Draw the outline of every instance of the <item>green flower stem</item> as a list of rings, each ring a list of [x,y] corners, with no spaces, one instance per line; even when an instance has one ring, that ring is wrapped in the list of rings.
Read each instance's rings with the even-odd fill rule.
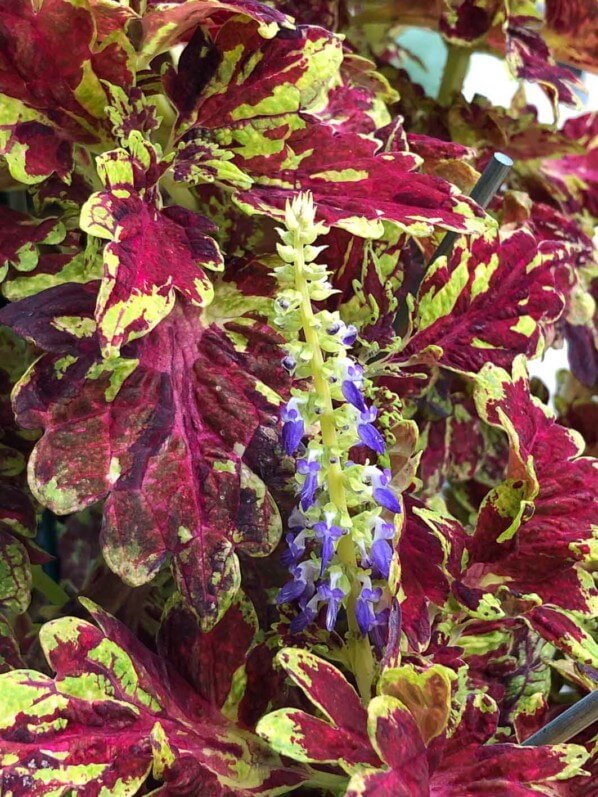
[[[438,96],[438,103],[444,107],[448,107],[460,93],[467,73],[472,49],[456,45],[449,44],[446,63]]]
[[[39,592],[56,607],[61,607],[69,601],[70,597],[62,587],[54,581],[42,570],[41,566],[37,565],[32,567],[33,587]]]
[[[343,524],[350,529],[352,524],[348,510],[340,462],[337,455],[339,450],[332,399],[329,385],[324,373],[324,360],[317,333],[308,285],[304,275],[304,265],[303,245],[299,235],[295,234],[294,238],[295,258],[295,288],[301,296],[300,312],[305,338],[312,354],[310,365],[316,391],[322,402],[322,413],[319,417],[323,442],[328,454],[336,457],[337,461],[328,465],[328,486],[330,498],[341,514]],[[371,686],[374,674],[374,663],[371,648],[367,637],[362,636],[355,615],[355,604],[360,591],[360,583],[355,577],[357,565],[352,539],[350,533],[339,539],[337,551],[340,561],[345,565],[351,586],[347,602],[347,611],[349,631],[347,642],[349,663],[355,677],[361,697],[367,704],[371,697]]]

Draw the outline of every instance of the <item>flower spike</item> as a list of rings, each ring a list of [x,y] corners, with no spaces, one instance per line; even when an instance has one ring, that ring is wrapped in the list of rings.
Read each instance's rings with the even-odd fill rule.
[[[325,620],[327,630],[332,631],[343,608],[348,614],[350,656],[368,660],[372,653],[366,635],[378,625],[376,609],[385,588],[393,552],[394,526],[380,519],[380,506],[395,514],[402,510],[398,499],[390,487],[390,471],[368,461],[363,465],[350,461],[351,448],[366,445],[375,456],[386,456],[386,441],[378,427],[378,408],[371,402],[372,388],[362,365],[349,352],[358,337],[358,328],[344,322],[338,312],[314,309],[314,304],[327,300],[333,293],[326,267],[316,261],[323,248],[314,245],[317,238],[326,229],[316,221],[316,212],[311,195],[299,194],[285,209],[285,229],[279,230],[281,241],[277,249],[282,262],[274,271],[280,289],[274,300],[275,322],[287,341],[283,366],[298,380],[293,390],[293,398],[281,409],[282,437],[286,453],[293,455],[302,441],[305,447],[296,464],[299,504],[289,518],[288,548],[282,558],[294,577],[279,593],[278,603],[294,603],[300,611],[291,622],[291,633],[299,633],[316,620],[319,610],[326,605]],[[372,586],[372,576],[383,581]],[[371,673],[371,666],[360,668]],[[369,687],[361,683],[364,694]]]

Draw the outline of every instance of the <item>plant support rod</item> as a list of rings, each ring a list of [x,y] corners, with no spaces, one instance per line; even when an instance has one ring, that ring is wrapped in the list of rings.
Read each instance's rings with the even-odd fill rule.
[[[471,192],[470,197],[476,201],[482,208],[486,209],[491,200],[505,180],[513,165],[512,159],[504,153],[498,152],[493,155]],[[459,234],[450,230],[444,237],[432,256],[428,265],[432,264],[440,256],[449,255]],[[394,322],[395,332],[400,335],[404,333],[407,322],[408,311],[405,303],[397,312]],[[409,288],[409,292],[416,296],[425,274],[425,267],[420,276]]]
[[[482,208],[486,209],[491,200],[507,177],[513,165],[512,159],[504,153],[499,152],[494,154],[471,191],[470,197],[479,204]],[[450,254],[453,245],[459,233],[451,231],[445,235],[432,257],[430,263],[434,262],[438,257]]]
[[[580,700],[542,728],[523,742],[523,746],[539,746],[560,744],[569,740],[598,721],[598,690],[595,690]]]

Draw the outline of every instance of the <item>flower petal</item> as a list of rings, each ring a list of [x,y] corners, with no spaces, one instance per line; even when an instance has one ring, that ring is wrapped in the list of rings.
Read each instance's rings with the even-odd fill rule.
[[[342,384],[342,392],[345,399],[362,412],[365,412],[367,408],[363,397],[360,391],[355,384],[355,383],[349,380],[345,380]]]
[[[383,437],[377,429],[371,424],[367,423],[358,425],[358,433],[361,440],[368,447],[380,454],[383,454],[385,450],[385,441]]]
[[[296,421],[288,421],[283,424],[282,433],[282,440],[285,451],[290,457],[294,454],[298,447],[305,432],[305,429],[303,420]]]
[[[395,494],[388,487],[378,487],[373,490],[373,498],[377,503],[395,514],[401,513],[401,506]]]

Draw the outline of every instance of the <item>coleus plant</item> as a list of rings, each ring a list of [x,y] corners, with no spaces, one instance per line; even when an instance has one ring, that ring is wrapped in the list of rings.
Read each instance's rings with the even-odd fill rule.
[[[575,103],[580,84],[571,68],[596,69],[596,31],[592,3],[504,2],[346,3],[342,0],[171,0],[0,0],[0,257],[0,790],[3,795],[276,795],[285,793],[364,796],[588,795],[598,771],[597,740],[590,729],[563,743],[536,747],[522,744],[551,718],[598,686],[596,567],[596,266],[592,238],[597,211],[598,122],[591,112],[559,124],[559,103]],[[518,79],[538,82],[554,105],[555,124],[540,124],[522,85],[508,109],[460,93],[467,63],[475,49],[494,51]],[[449,50],[439,96],[427,97],[406,71],[409,55],[396,36],[404,24],[435,28]],[[497,148],[509,153],[516,165],[486,212],[467,195]],[[528,364],[565,343],[571,368],[560,373],[552,396]],[[449,256],[433,257],[447,230],[458,235]]]

